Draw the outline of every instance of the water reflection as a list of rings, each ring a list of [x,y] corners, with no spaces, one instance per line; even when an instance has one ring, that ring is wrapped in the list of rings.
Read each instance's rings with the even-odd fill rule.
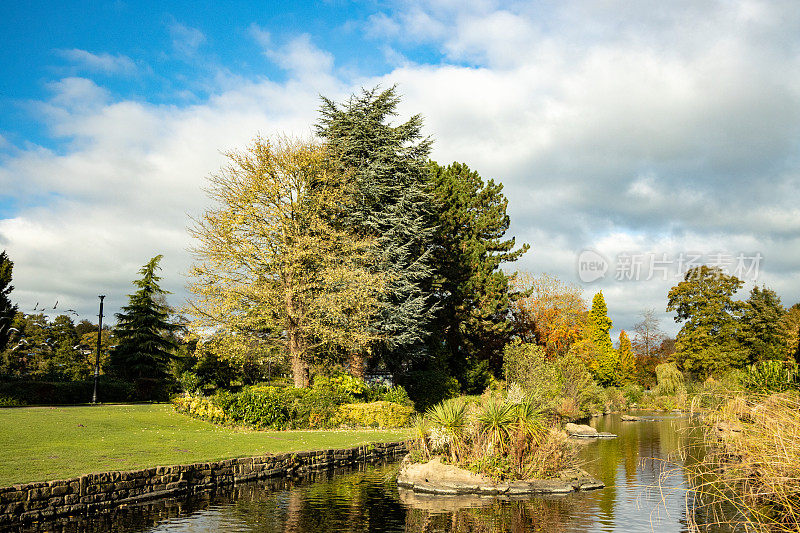
[[[618,416],[601,417],[590,422],[599,430],[619,434],[619,439],[583,442],[581,453],[584,468],[607,484],[605,489],[565,496],[517,500],[474,497],[457,499],[413,494],[395,486],[396,464],[362,466],[355,470],[322,474],[302,480],[274,480],[243,485],[189,498],[169,499],[92,518],[77,518],[20,529],[26,531],[98,532],[102,531],[203,532],[338,532],[357,533],[370,531],[419,533],[438,532],[575,532],[580,531],[687,532],[686,480],[672,462],[679,451],[688,449],[693,440],[687,419],[676,415],[649,414],[640,422],[621,422]]]

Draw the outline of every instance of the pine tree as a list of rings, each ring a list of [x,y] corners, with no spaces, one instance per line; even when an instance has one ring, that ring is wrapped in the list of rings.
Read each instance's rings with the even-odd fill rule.
[[[602,385],[611,385],[616,383],[618,363],[617,353],[614,349],[610,336],[612,321],[607,315],[607,307],[601,290],[594,296],[588,322],[588,339],[593,343],[597,350],[596,369],[596,377]]]
[[[17,306],[12,304],[8,296],[14,288],[11,284],[12,277],[13,263],[8,257],[5,250],[0,254],[0,352],[4,351],[9,341],[11,327],[17,311]]]
[[[370,347],[373,356],[396,373],[411,359],[424,353],[423,344],[428,337],[437,304],[431,289],[432,273],[430,250],[435,228],[429,210],[431,198],[426,189],[426,165],[431,142],[421,134],[422,120],[418,114],[401,124],[393,125],[390,121],[395,114],[399,99],[394,87],[383,91],[364,90],[341,105],[323,97],[316,130],[330,152],[352,176],[355,186],[355,203],[348,218],[348,224],[362,236],[376,238],[378,261],[375,268],[386,275],[389,280],[372,326],[381,339]],[[351,371],[358,376],[364,372],[364,361],[355,358],[351,363]]]
[[[461,163],[453,163],[445,168],[431,161],[429,168],[429,188],[435,212],[434,264],[436,271],[434,291],[441,296],[441,308],[437,314],[433,343],[444,342],[450,363],[464,390],[482,392],[486,386],[486,379],[480,379],[482,368],[488,368],[497,376],[501,375],[503,348],[510,338],[513,324],[508,318],[513,295],[509,295],[509,285],[514,276],[507,276],[499,267],[502,263],[516,261],[530,247],[526,244],[514,251],[515,238],[503,239],[511,221],[506,212],[508,201],[502,192],[503,186],[491,180],[484,182],[480,175]]]
[[[127,306],[122,307],[122,312],[116,314],[117,324],[113,331],[119,343],[111,352],[109,363],[111,372],[124,379],[150,378],[163,379],[167,376],[167,367],[176,346],[170,334],[176,331],[180,328],[169,320],[170,310],[164,299],[169,292],[161,289],[158,283],[162,277],[156,275],[162,255],[157,255],[139,270],[142,278],[132,283],[139,289],[129,297],[129,302]]]
[[[619,366],[617,374],[618,378],[617,380],[618,384],[622,384],[633,381],[636,369],[636,360],[632,348],[632,343],[624,329],[622,330],[619,339],[618,358]]]

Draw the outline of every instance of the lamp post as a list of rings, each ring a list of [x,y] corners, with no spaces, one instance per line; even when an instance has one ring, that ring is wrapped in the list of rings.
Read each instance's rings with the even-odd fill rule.
[[[99,317],[96,354],[96,359],[94,373],[94,384],[92,401],[93,405],[97,403],[97,390],[99,374],[102,329],[103,309],[103,301],[106,295],[100,295]]]

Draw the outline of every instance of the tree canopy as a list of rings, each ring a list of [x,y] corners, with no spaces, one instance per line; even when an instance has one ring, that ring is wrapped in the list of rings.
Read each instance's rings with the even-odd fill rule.
[[[733,296],[741,286],[743,282],[734,276],[725,274],[720,268],[703,265],[689,270],[684,274],[684,280],[670,290],[668,294],[668,304],[666,310],[676,312],[675,321],[683,325],[677,336],[676,353],[679,364],[686,370],[704,377],[729,367],[740,367],[747,358],[738,341],[739,321],[742,308],[741,303],[733,300]]]
[[[373,328],[372,323],[382,310],[377,303],[388,277],[374,266],[381,259],[374,236],[356,234],[345,220],[354,204],[351,178],[321,145],[284,139],[273,142],[257,137],[247,150],[227,153],[229,163],[210,178],[209,194],[216,206],[207,210],[191,230],[198,241],[191,288],[197,299],[190,304],[196,332],[226,329],[234,341],[239,338],[244,342],[257,341],[286,350],[292,361],[295,386],[308,386],[310,365],[316,358],[363,355],[371,344],[381,339],[384,332]]]
[[[617,383],[619,363],[617,353],[613,346],[610,336],[610,331],[612,327],[612,322],[608,315],[607,306],[602,291],[593,296],[592,304],[587,323],[587,333],[586,338],[591,341],[596,350],[596,361],[594,367],[594,373],[600,383],[606,385]]]
[[[783,320],[786,311],[782,305],[779,297],[775,291],[766,287],[754,286],[751,291],[749,297],[744,304],[741,319],[740,337],[743,347],[749,352],[748,362],[752,363],[766,360],[785,359],[785,345],[786,339]]]

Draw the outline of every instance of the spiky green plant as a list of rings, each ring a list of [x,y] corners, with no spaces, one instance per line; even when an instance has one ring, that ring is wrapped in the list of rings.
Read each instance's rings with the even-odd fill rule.
[[[464,433],[467,423],[467,404],[460,398],[453,398],[439,403],[429,408],[425,416],[431,423],[444,429],[450,437],[449,449],[450,453],[450,459],[454,462],[458,462],[460,452],[463,448],[463,441]]]
[[[501,453],[506,451],[511,431],[516,420],[515,405],[509,404],[498,400],[494,398],[490,398],[478,412],[476,418],[479,425],[480,434],[494,452]]]
[[[534,444],[538,444],[541,436],[545,430],[544,416],[534,398],[529,397],[513,407],[514,424],[519,432],[532,440]]]

